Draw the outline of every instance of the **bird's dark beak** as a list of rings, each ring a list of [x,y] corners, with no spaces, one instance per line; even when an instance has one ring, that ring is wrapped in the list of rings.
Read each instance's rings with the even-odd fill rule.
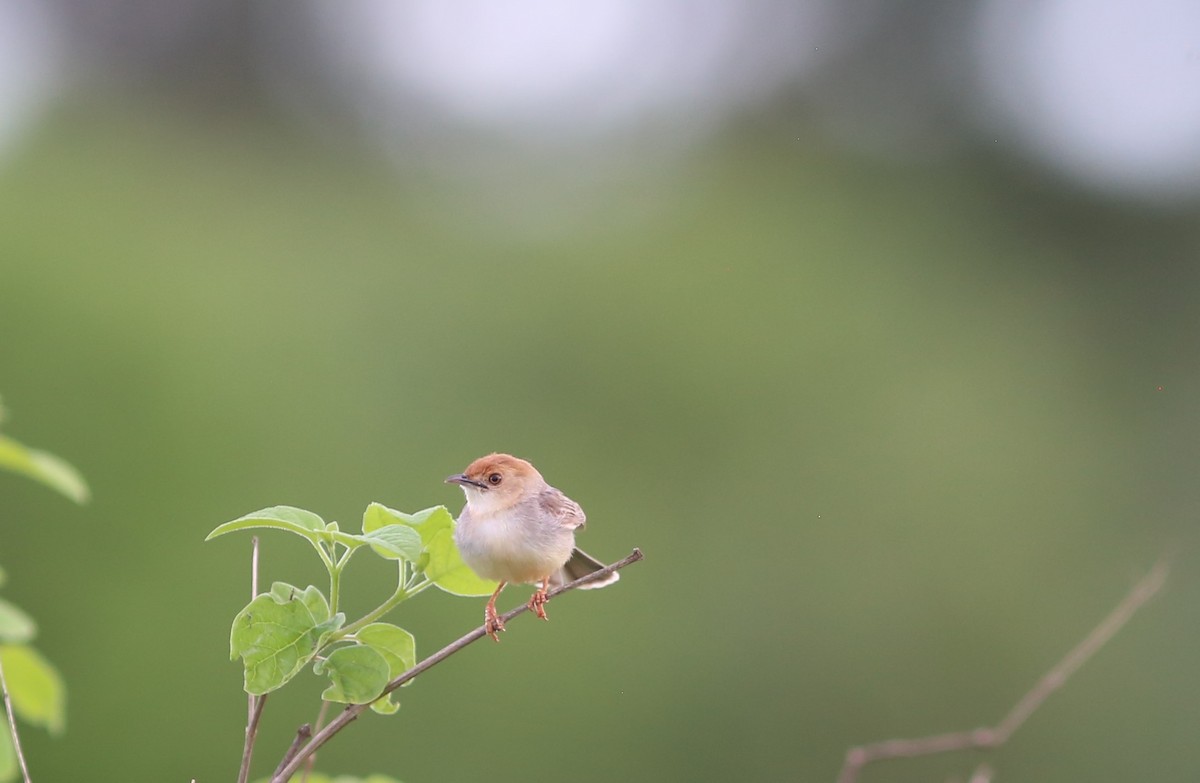
[[[482,482],[477,481],[470,479],[464,474],[459,473],[449,476],[443,481],[446,483],[451,483],[466,486],[472,486],[483,489],[486,489],[486,485]]]

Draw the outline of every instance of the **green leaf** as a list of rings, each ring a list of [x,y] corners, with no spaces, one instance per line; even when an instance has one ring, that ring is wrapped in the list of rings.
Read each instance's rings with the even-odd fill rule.
[[[10,470],[34,479],[54,489],[77,503],[84,503],[91,497],[86,483],[80,474],[68,463],[50,453],[28,447],[4,435],[0,435],[0,467]]]
[[[478,577],[462,560],[459,551],[453,540],[453,532],[449,527],[436,533],[427,545],[429,561],[425,569],[426,576],[433,581],[435,585],[444,591],[458,596],[487,596],[493,593],[498,583]]]
[[[414,562],[421,556],[422,544],[419,534],[410,527],[400,524],[393,524],[373,530],[357,538],[371,544],[375,552],[381,556],[390,559],[403,559]]]
[[[323,699],[333,702],[357,704],[365,704],[378,698],[388,681],[389,666],[383,655],[372,648],[361,644],[336,649],[314,668],[316,672],[329,677],[331,684],[322,694]]]
[[[372,535],[385,528],[400,526],[409,527],[407,520],[410,516],[373,501],[368,506],[364,512],[362,528],[364,536]],[[389,559],[402,559],[402,556],[396,554],[388,548],[376,545],[372,547],[377,555]],[[420,544],[418,540],[418,551],[416,556],[405,558],[414,562],[420,557]]]
[[[377,622],[364,626],[355,633],[355,638],[359,643],[370,647],[380,653],[388,664],[390,680],[411,669],[416,663],[415,639],[411,633],[404,629],[388,623]]]
[[[420,536],[424,552],[416,564],[437,587],[452,594],[463,596],[477,596],[490,595],[498,583],[477,577],[463,562],[453,539],[454,518],[445,506],[435,506],[410,515],[380,506],[383,511],[402,524],[412,527]]]
[[[255,528],[271,528],[284,530],[298,534],[316,544],[324,536],[326,525],[319,515],[306,510],[284,505],[265,508],[218,526],[206,537],[206,541],[233,531]]]
[[[402,524],[417,530],[424,545],[428,545],[429,540],[440,528],[453,526],[453,517],[445,506],[436,506],[411,514],[404,513],[377,503],[371,503],[364,515],[364,533],[391,524]]]
[[[65,727],[65,687],[57,670],[32,647],[20,644],[10,645],[0,645],[0,663],[3,667],[6,681],[14,710],[19,717],[34,725],[44,726],[53,734],[59,734]]]
[[[36,633],[36,624],[25,612],[4,599],[0,599],[0,642],[18,643],[32,640]]]
[[[410,669],[416,664],[415,640],[412,634],[397,626],[387,623],[372,623],[360,629],[355,635],[356,641],[378,651],[383,657],[389,666],[388,677],[389,681]],[[393,693],[372,702],[371,709],[380,714],[394,714],[399,708],[399,704],[393,700]],[[411,680],[404,685],[411,684]]]
[[[410,525],[412,516],[387,507],[377,502],[371,502],[363,514],[363,532],[368,533],[388,525],[401,524]]]
[[[231,658],[241,657],[245,667],[244,687],[247,693],[258,695],[277,689],[288,681],[314,657],[325,635],[338,628],[345,619],[340,613],[331,617],[328,603],[325,597],[316,587],[310,586],[302,591],[286,583],[275,582],[270,592],[256,597],[235,617],[231,634]]]
[[[370,703],[371,710],[377,714],[385,716],[395,714],[400,708],[400,704],[393,699],[393,692],[380,697]]]

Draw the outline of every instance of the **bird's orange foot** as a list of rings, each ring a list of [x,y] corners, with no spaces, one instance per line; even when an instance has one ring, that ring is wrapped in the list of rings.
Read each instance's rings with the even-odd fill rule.
[[[528,605],[530,610],[534,612],[536,616],[544,620],[548,620],[544,607],[548,600],[547,592],[543,589],[537,589],[533,594]]]
[[[494,608],[490,607],[485,611],[485,623],[484,625],[485,631],[494,641],[499,642],[498,632],[504,631],[505,627],[502,620],[496,612]]]

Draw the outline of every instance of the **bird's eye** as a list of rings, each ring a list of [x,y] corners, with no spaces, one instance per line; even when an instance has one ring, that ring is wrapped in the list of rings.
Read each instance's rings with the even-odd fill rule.
[[[491,473],[487,478],[487,480],[491,485],[495,486],[500,484],[502,480],[502,475],[499,473]]]

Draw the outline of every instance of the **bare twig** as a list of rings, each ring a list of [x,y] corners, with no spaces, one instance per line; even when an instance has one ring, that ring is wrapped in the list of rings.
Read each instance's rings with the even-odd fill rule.
[[[323,699],[317,717],[314,730],[319,732],[324,726],[327,715],[331,702]],[[301,777],[300,783],[306,783],[314,770],[318,754],[314,752],[306,760],[303,773]]]
[[[325,727],[318,732],[286,763],[281,763],[270,783],[286,783],[307,757],[313,753],[326,742],[370,707],[370,704],[357,704],[346,707]],[[412,668],[391,680],[380,695],[381,698],[432,667],[486,635],[485,628],[480,626],[423,660]],[[635,548],[630,555],[593,573],[552,590],[548,595],[549,599],[601,578],[644,558],[640,549]],[[524,604],[500,616],[503,624],[529,610],[528,604]]]
[[[251,696],[252,709],[245,732],[245,740],[241,765],[239,770],[238,783],[246,783],[249,773],[252,756],[258,728],[262,712],[269,694],[263,694],[256,697]]]
[[[273,778],[279,775],[284,768],[295,756],[303,746],[312,736],[312,727],[308,724],[304,724],[299,727],[293,740],[288,749],[283,756],[273,775]]]
[[[990,749],[1002,746],[1041,704],[1126,624],[1129,620],[1164,584],[1169,569],[1161,560],[1092,631],[1053,668],[1040,679],[995,726],[912,739],[895,739],[851,748],[847,752],[843,766],[837,779],[838,783],[854,783],[864,766],[872,762],[897,758],[923,756],[969,749]],[[991,779],[991,769],[980,767],[973,780],[982,774],[984,780]]]
[[[250,694],[248,698],[248,715],[243,752],[238,778],[238,783],[247,783],[258,726],[268,693],[257,696]],[[255,535],[252,540],[251,591],[251,600],[257,597],[258,589],[259,538]]]
[[[20,742],[13,709],[2,665],[0,665],[0,690],[2,694],[13,744],[25,783],[30,783],[30,777],[26,762]]]

